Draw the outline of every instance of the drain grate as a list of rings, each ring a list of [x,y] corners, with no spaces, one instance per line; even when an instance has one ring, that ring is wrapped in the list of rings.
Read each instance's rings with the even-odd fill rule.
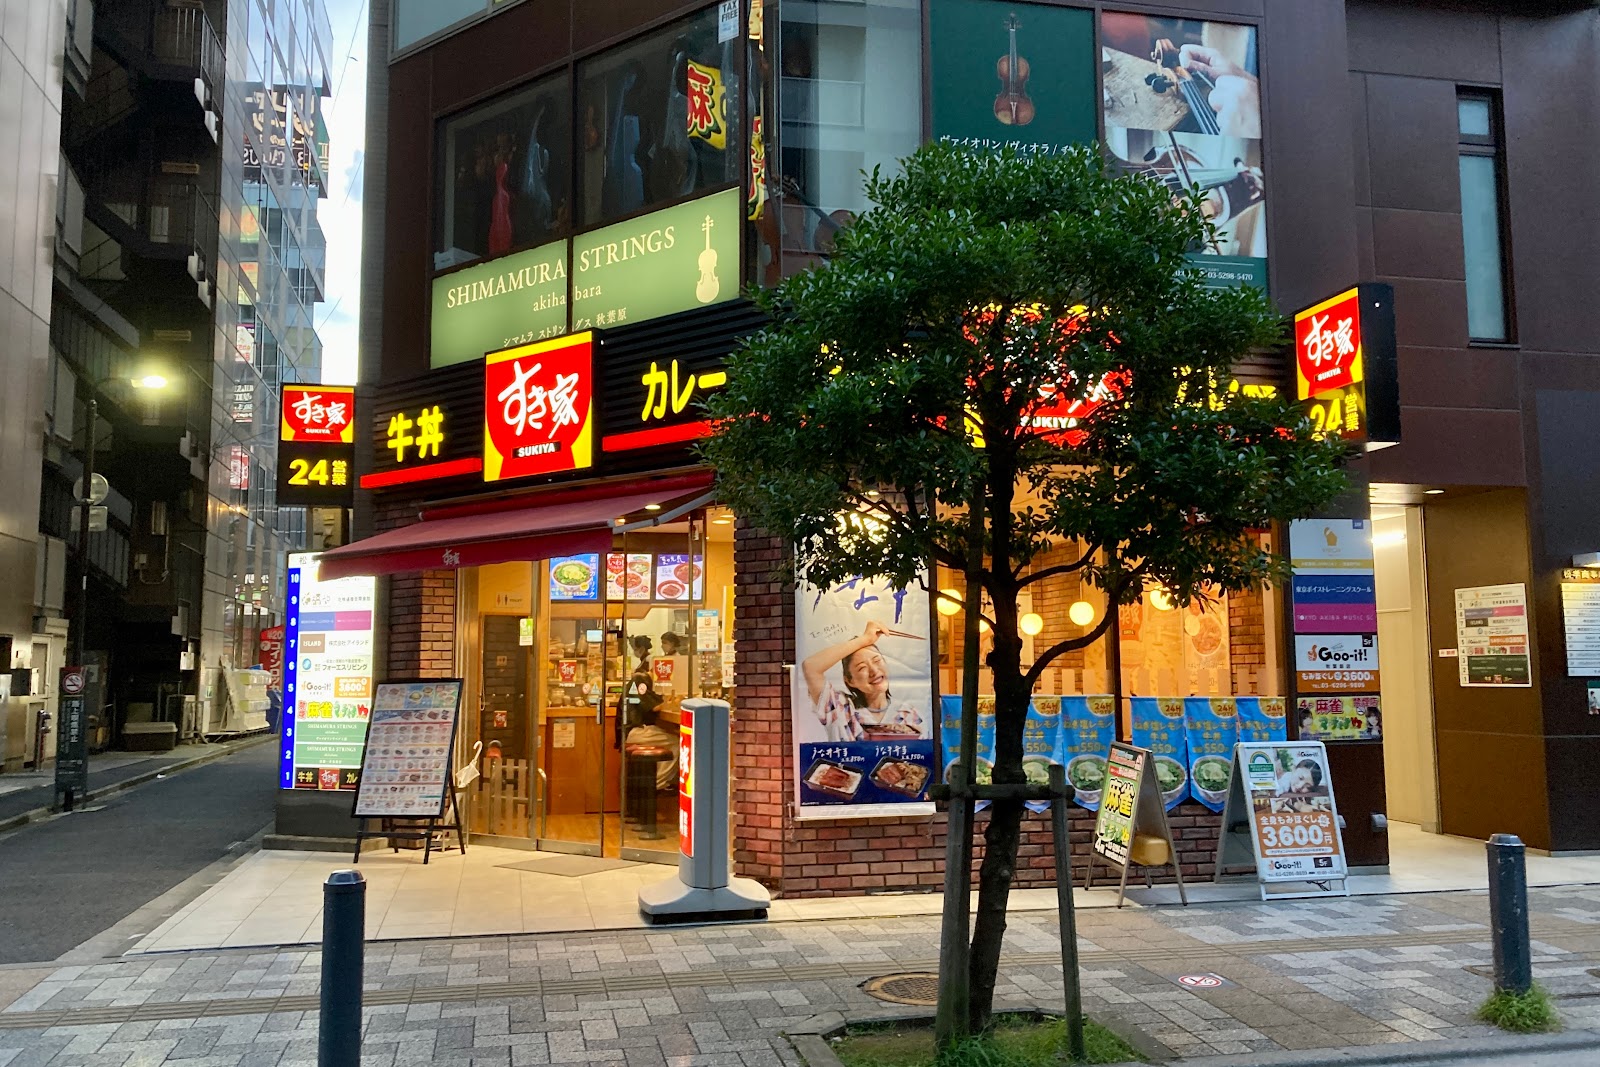
[[[933,972],[904,972],[870,979],[861,985],[862,990],[870,996],[886,1002],[909,1006],[936,1006],[938,1002],[938,974]]]

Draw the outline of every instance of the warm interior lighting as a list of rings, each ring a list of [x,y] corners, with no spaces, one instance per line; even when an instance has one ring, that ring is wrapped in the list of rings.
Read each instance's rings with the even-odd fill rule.
[[[1035,636],[1042,632],[1044,625],[1043,617],[1036,613],[1030,612],[1023,615],[1019,621],[1019,628],[1024,635]]]
[[[1081,627],[1086,627],[1094,621],[1096,616],[1096,609],[1090,602],[1080,600],[1071,605],[1068,612],[1070,620],[1075,624]]]
[[[733,522],[732,518],[722,517],[711,520],[712,524],[722,526],[731,525]]]
[[[152,373],[133,379],[132,384],[138,388],[156,390],[165,388],[169,383],[166,377],[157,373]]]
[[[1166,589],[1159,587],[1150,591],[1148,595],[1151,606],[1158,611],[1169,611],[1173,609],[1174,603],[1170,594]]]
[[[1435,488],[1424,490],[1425,495],[1440,495],[1444,493],[1445,489]]]
[[[1404,528],[1397,530],[1375,533],[1372,538],[1372,544],[1374,548],[1389,547],[1405,544],[1407,539]]]
[[[985,634],[989,633],[991,628],[989,624],[986,620],[980,619],[979,622],[979,630],[981,634]]]
[[[652,512],[660,511],[663,506],[658,503],[652,503],[644,505],[644,510]]]
[[[958,591],[952,588],[939,590],[940,595],[937,604],[937,609],[940,614],[947,616],[954,616],[962,610],[962,602]]]
[[[1185,618],[1184,623],[1184,628],[1186,633],[1191,636],[1196,636],[1201,630],[1200,616],[1192,614]]]

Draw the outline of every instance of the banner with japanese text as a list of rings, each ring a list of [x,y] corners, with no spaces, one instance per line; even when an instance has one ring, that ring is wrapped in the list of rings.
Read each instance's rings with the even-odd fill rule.
[[[884,580],[858,578],[824,589],[800,582],[796,591],[796,662],[792,685],[792,717],[796,765],[797,817],[804,819],[858,818],[933,813],[927,790],[935,779],[932,628],[926,573],[906,589],[896,589]]]
[[[1190,697],[1184,699],[1190,796],[1211,810],[1220,812],[1226,800],[1233,748],[1239,738],[1238,712],[1234,698]]]
[[[1184,698],[1131,697],[1132,725],[1131,740],[1134,745],[1150,751],[1161,793],[1164,808],[1170,810],[1188,796],[1187,737]]]

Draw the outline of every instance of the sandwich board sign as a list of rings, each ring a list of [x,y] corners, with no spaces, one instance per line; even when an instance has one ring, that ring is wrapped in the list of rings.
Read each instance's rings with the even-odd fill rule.
[[[1120,871],[1118,907],[1122,905],[1130,866],[1157,866],[1172,863],[1181,899],[1187,904],[1185,888],[1150,750],[1114,741],[1108,751],[1103,792],[1094,829],[1084,888],[1093,888],[1095,858]]]
[[[1218,848],[1216,875],[1219,880],[1227,867],[1255,866],[1262,899],[1349,895],[1346,863],[1325,745],[1319,740],[1236,744]]]

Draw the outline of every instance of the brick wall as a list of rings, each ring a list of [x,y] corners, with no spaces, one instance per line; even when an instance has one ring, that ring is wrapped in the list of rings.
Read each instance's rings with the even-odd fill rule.
[[[381,586],[386,587],[385,611],[388,626],[386,673],[388,677],[454,677],[455,669],[456,571],[450,570],[399,573],[379,579]],[[385,532],[417,521],[419,504],[411,498],[381,499],[374,507],[373,532]]]
[[[794,589],[775,574],[787,553],[782,540],[745,527],[741,521],[735,540],[735,669],[737,684],[733,733],[735,869],[738,875],[754,878],[784,897],[814,897],[897,891],[935,892],[942,884],[947,820],[945,815],[864,820],[796,820],[793,816],[794,774],[787,664],[794,660]],[[1212,875],[1220,816],[1189,801],[1168,815],[1186,878],[1203,879]],[[1015,886],[1054,886],[1054,854],[1049,813],[1026,816]],[[1080,883],[1094,821],[1093,813],[1073,805],[1070,823],[1074,868]],[[979,814],[974,835],[975,855],[980,862],[987,817]],[[1156,881],[1172,881],[1171,868],[1151,873]]]

